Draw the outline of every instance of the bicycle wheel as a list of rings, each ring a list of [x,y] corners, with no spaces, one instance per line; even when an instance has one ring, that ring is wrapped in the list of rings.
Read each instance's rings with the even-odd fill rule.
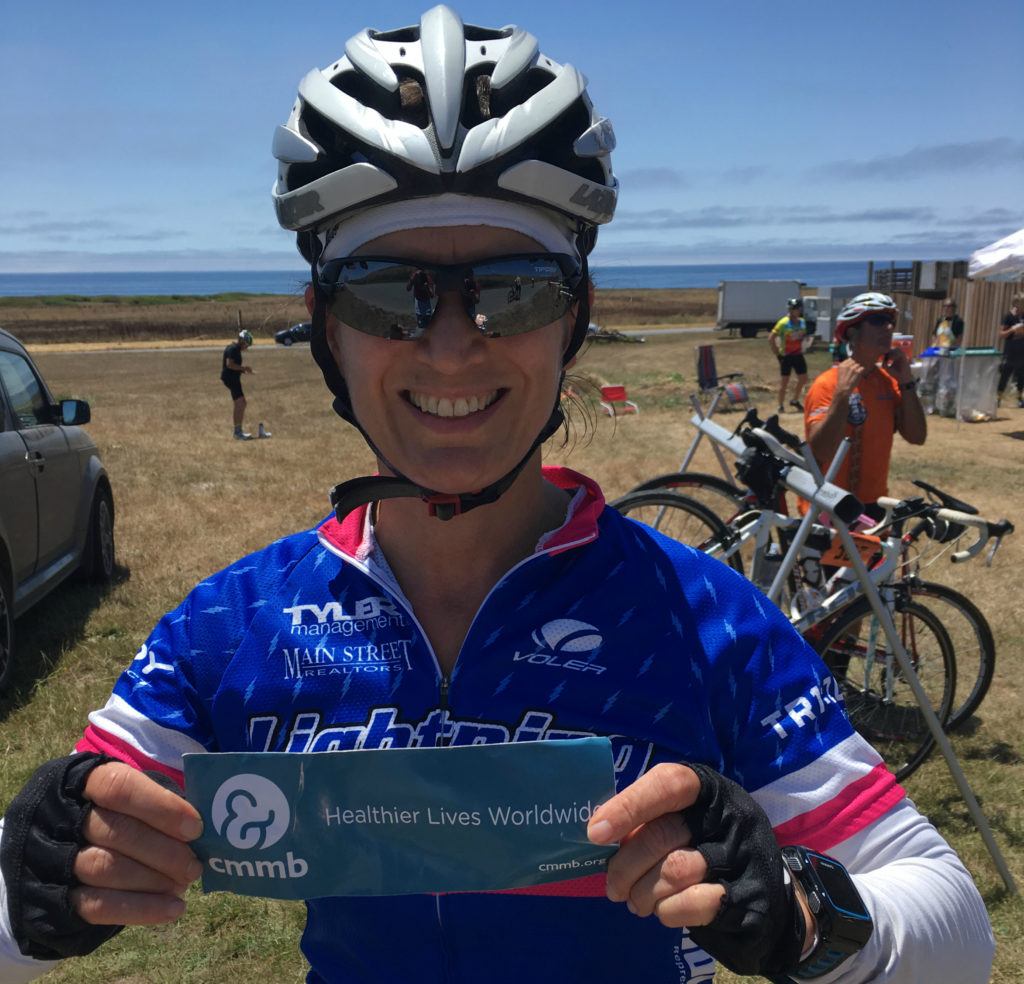
[[[718,476],[703,473],[686,471],[662,475],[640,484],[626,494],[665,489],[677,492],[697,501],[711,510],[724,523],[728,523],[746,508],[745,497],[747,491]]]
[[[815,647],[834,676],[844,698],[847,713],[855,729],[876,748],[898,780],[904,780],[926,760],[935,743],[923,713],[885,635],[866,598],[841,612],[827,627]],[[898,598],[892,616],[902,644],[940,722],[945,726],[954,700],[956,671],[952,642],[937,616],[922,604]]]
[[[742,574],[743,568],[738,552],[723,554],[730,539],[728,527],[709,509],[693,499],[675,492],[654,490],[629,493],[610,504],[621,513],[641,522],[678,541],[706,552],[711,552]]]
[[[975,713],[989,690],[995,667],[995,646],[993,634],[986,618],[974,604],[961,593],[945,585],[912,577],[904,580],[903,585],[909,599],[921,600],[940,620],[952,641],[957,674],[959,692],[963,695],[965,682],[970,686],[965,696],[953,709],[946,727],[949,732],[959,727]]]

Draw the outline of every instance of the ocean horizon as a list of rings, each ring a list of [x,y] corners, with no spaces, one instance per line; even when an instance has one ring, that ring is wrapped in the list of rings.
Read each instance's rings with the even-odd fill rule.
[[[282,294],[301,294],[307,277],[299,270],[246,271],[71,272],[51,273],[0,273],[0,297],[20,297],[66,295],[84,296],[209,295],[225,293]],[[811,287],[865,284],[868,261],[851,261],[668,265],[596,265],[590,270],[596,286],[603,289],[647,289],[716,288],[721,280],[795,280]]]

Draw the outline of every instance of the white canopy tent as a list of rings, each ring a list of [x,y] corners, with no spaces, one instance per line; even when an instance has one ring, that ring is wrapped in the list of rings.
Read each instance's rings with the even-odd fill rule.
[[[1024,278],[1024,228],[972,253],[969,260],[968,276],[972,278],[981,277],[988,279],[1013,280]]]
[[[1024,228],[1013,233],[972,253],[969,259],[967,293],[964,316],[968,328],[963,343],[966,351],[974,312],[974,278],[992,280],[1016,280],[1024,278]],[[958,429],[962,418],[962,400],[965,359],[961,356],[958,377],[956,417]]]

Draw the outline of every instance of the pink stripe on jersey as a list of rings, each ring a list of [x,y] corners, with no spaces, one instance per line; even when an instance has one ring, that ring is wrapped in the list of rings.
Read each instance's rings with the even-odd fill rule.
[[[776,841],[781,845],[800,845],[818,851],[825,851],[862,830],[901,800],[906,795],[884,763],[878,765],[865,775],[845,787],[830,801],[774,827]]]
[[[322,524],[319,531],[326,539],[344,554],[353,558],[357,557],[364,537],[365,519],[367,506],[362,506],[347,515],[343,522],[339,522],[335,516],[331,517]]]
[[[142,771],[149,770],[157,771],[170,777],[182,788],[184,788],[184,777],[182,772],[173,769],[145,755],[125,741],[90,724],[85,730],[82,738],[75,747],[76,751],[102,753],[118,759]]]
[[[544,478],[561,489],[568,491],[583,488],[584,496],[574,502],[572,511],[565,524],[543,539],[541,545],[544,551],[555,553],[584,541],[596,538],[598,520],[605,506],[605,500],[602,492],[596,481],[565,467],[545,466],[542,470]]]
[[[565,881],[483,893],[480,894],[506,894],[540,896],[575,897],[579,898],[606,897],[606,875],[602,873]]]

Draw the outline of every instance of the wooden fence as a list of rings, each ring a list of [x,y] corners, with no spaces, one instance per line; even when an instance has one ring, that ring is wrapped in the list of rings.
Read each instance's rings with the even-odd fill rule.
[[[1002,282],[983,280],[953,279],[949,295],[957,302],[957,310],[965,322],[965,345],[969,347],[984,347],[1001,349],[1002,345],[999,334],[1002,318],[1010,309],[1014,294],[1024,294],[1024,281]],[[896,330],[914,336],[913,351],[917,353],[932,344],[932,335],[935,324],[942,315],[942,299],[927,299],[897,292],[894,297],[901,309],[901,317]]]

